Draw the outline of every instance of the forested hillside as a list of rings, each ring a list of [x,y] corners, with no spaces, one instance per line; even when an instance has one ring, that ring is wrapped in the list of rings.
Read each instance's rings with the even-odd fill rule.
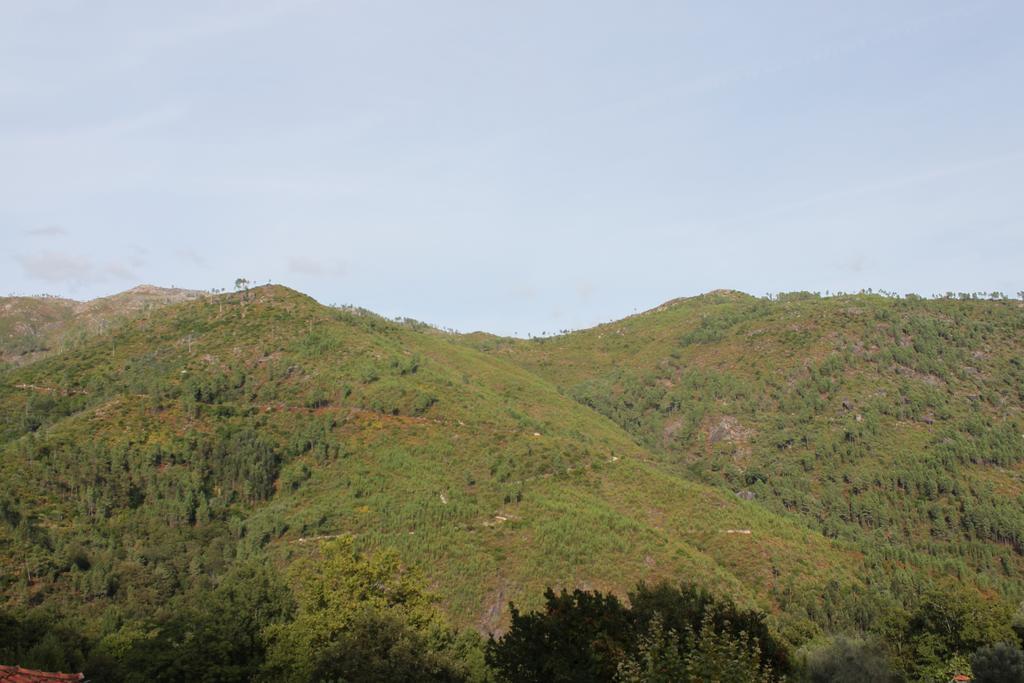
[[[865,556],[866,579],[902,603],[913,603],[926,581],[944,576],[1019,601],[1024,593],[1024,302],[997,297],[902,298],[868,294],[824,298],[810,294],[788,294],[769,301],[734,292],[715,293],[671,302],[649,312],[580,332],[536,340],[476,339],[474,345],[549,379],[575,400],[612,419],[676,472],[726,489],[856,549]]]
[[[56,666],[103,667],[117,677],[155,652],[197,647],[203,627],[253,644],[211,680],[243,680],[287,661],[285,642],[313,642],[323,601],[306,601],[332,542],[351,543],[346,553],[389,560],[372,571],[411,570],[436,597],[439,619],[464,633],[501,634],[516,623],[508,608],[543,609],[545,588],[628,594],[640,581],[696,584],[744,609],[761,609],[778,647],[795,649],[835,633],[879,633],[918,650],[933,609],[952,609],[967,620],[943,641],[929,640],[920,664],[942,668],[984,644],[1007,638],[1024,571],[1024,356],[1024,313],[1019,302],[789,296],[770,301],[727,292],[678,301],[616,323],[549,339],[521,340],[449,334],[416,322],[387,320],[364,310],[329,308],[284,287],[271,286],[144,309],[0,373],[0,590],[19,653]],[[462,652],[458,678],[481,663],[482,643],[441,639]],[[252,593],[261,618],[228,626],[208,611],[254,613],[236,600]],[[644,613],[641,629],[621,642],[624,653],[649,642],[652,613]],[[417,607],[400,618],[435,633],[435,617]],[[701,634],[701,606],[690,626]],[[183,675],[166,662],[162,677]]]

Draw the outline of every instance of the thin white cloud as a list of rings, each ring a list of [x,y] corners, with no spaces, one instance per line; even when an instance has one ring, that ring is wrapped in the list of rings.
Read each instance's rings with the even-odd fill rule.
[[[140,280],[137,274],[130,268],[123,264],[112,263],[107,265],[103,268],[104,272],[108,274],[116,279],[133,282],[139,282]]]
[[[198,252],[190,248],[182,248],[175,252],[177,257],[182,261],[187,262],[195,266],[202,267],[207,265],[206,259]]]
[[[302,256],[290,258],[288,265],[288,272],[293,274],[319,277],[328,276],[338,277],[346,275],[348,270],[345,262],[324,263],[308,257]]]
[[[837,262],[836,266],[841,269],[849,272],[858,274],[864,272],[869,264],[867,259],[863,253],[854,253],[849,255]]]
[[[119,263],[98,264],[83,256],[56,251],[46,251],[27,255],[23,254],[15,257],[29,278],[74,290],[103,283],[113,279],[134,282],[138,281],[138,275],[126,265]]]
[[[102,275],[90,261],[81,257],[57,252],[44,252],[30,255],[20,255],[16,258],[28,276],[34,279],[56,284],[69,285],[76,288],[83,285],[93,284],[103,279]]]
[[[62,227],[55,225],[46,226],[30,229],[24,231],[25,234],[34,237],[58,237],[67,235],[67,231]]]

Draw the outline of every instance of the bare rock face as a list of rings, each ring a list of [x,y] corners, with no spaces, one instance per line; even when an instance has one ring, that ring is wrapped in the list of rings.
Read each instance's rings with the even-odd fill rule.
[[[735,417],[729,416],[724,416],[708,431],[708,441],[711,445],[721,442],[746,442],[752,433],[750,429],[743,427]]]

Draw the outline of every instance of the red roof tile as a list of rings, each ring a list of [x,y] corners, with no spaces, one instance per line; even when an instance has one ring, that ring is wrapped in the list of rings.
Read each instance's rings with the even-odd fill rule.
[[[16,666],[8,666],[0,665],[0,683],[52,683],[62,681],[86,681],[83,673],[60,673],[46,672],[26,669]]]

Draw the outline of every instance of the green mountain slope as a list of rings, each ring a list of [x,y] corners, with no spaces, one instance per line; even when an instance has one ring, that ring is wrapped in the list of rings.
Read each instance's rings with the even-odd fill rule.
[[[775,614],[775,624],[796,641],[836,619],[834,605],[865,598],[863,557],[855,548],[809,529],[802,519],[739,499],[728,490],[689,480],[660,449],[646,448],[612,419],[560,392],[556,381],[422,325],[393,323],[365,311],[331,309],[284,287],[263,287],[249,292],[201,299],[153,310],[64,351],[0,373],[0,479],[0,590],[7,602],[76,615],[95,637],[128,631],[154,615],[172,612],[196,590],[214,583],[236,560],[264,552],[283,564],[305,555],[321,540],[352,533],[361,549],[396,548],[406,562],[423,569],[455,622],[487,631],[502,628],[509,599],[528,607],[539,603],[545,585],[599,588],[623,593],[641,579],[687,577]]]
[[[866,579],[875,589],[912,603],[924,583],[947,576],[1016,601],[1024,595],[1024,303],[1006,300],[891,298],[874,295],[822,298],[807,294],[784,295],[771,301],[732,292],[716,292],[699,297],[678,300],[624,320],[559,337],[527,341],[478,336],[464,340],[475,348],[509,360],[551,381],[579,402],[610,418],[675,472],[736,492],[764,508],[858,549],[865,557]]]
[[[146,314],[162,306],[200,298],[206,294],[197,291],[141,285],[125,292],[84,302],[54,297],[0,297],[0,369],[5,365],[22,365],[70,348],[92,336],[106,331],[127,320]]]

